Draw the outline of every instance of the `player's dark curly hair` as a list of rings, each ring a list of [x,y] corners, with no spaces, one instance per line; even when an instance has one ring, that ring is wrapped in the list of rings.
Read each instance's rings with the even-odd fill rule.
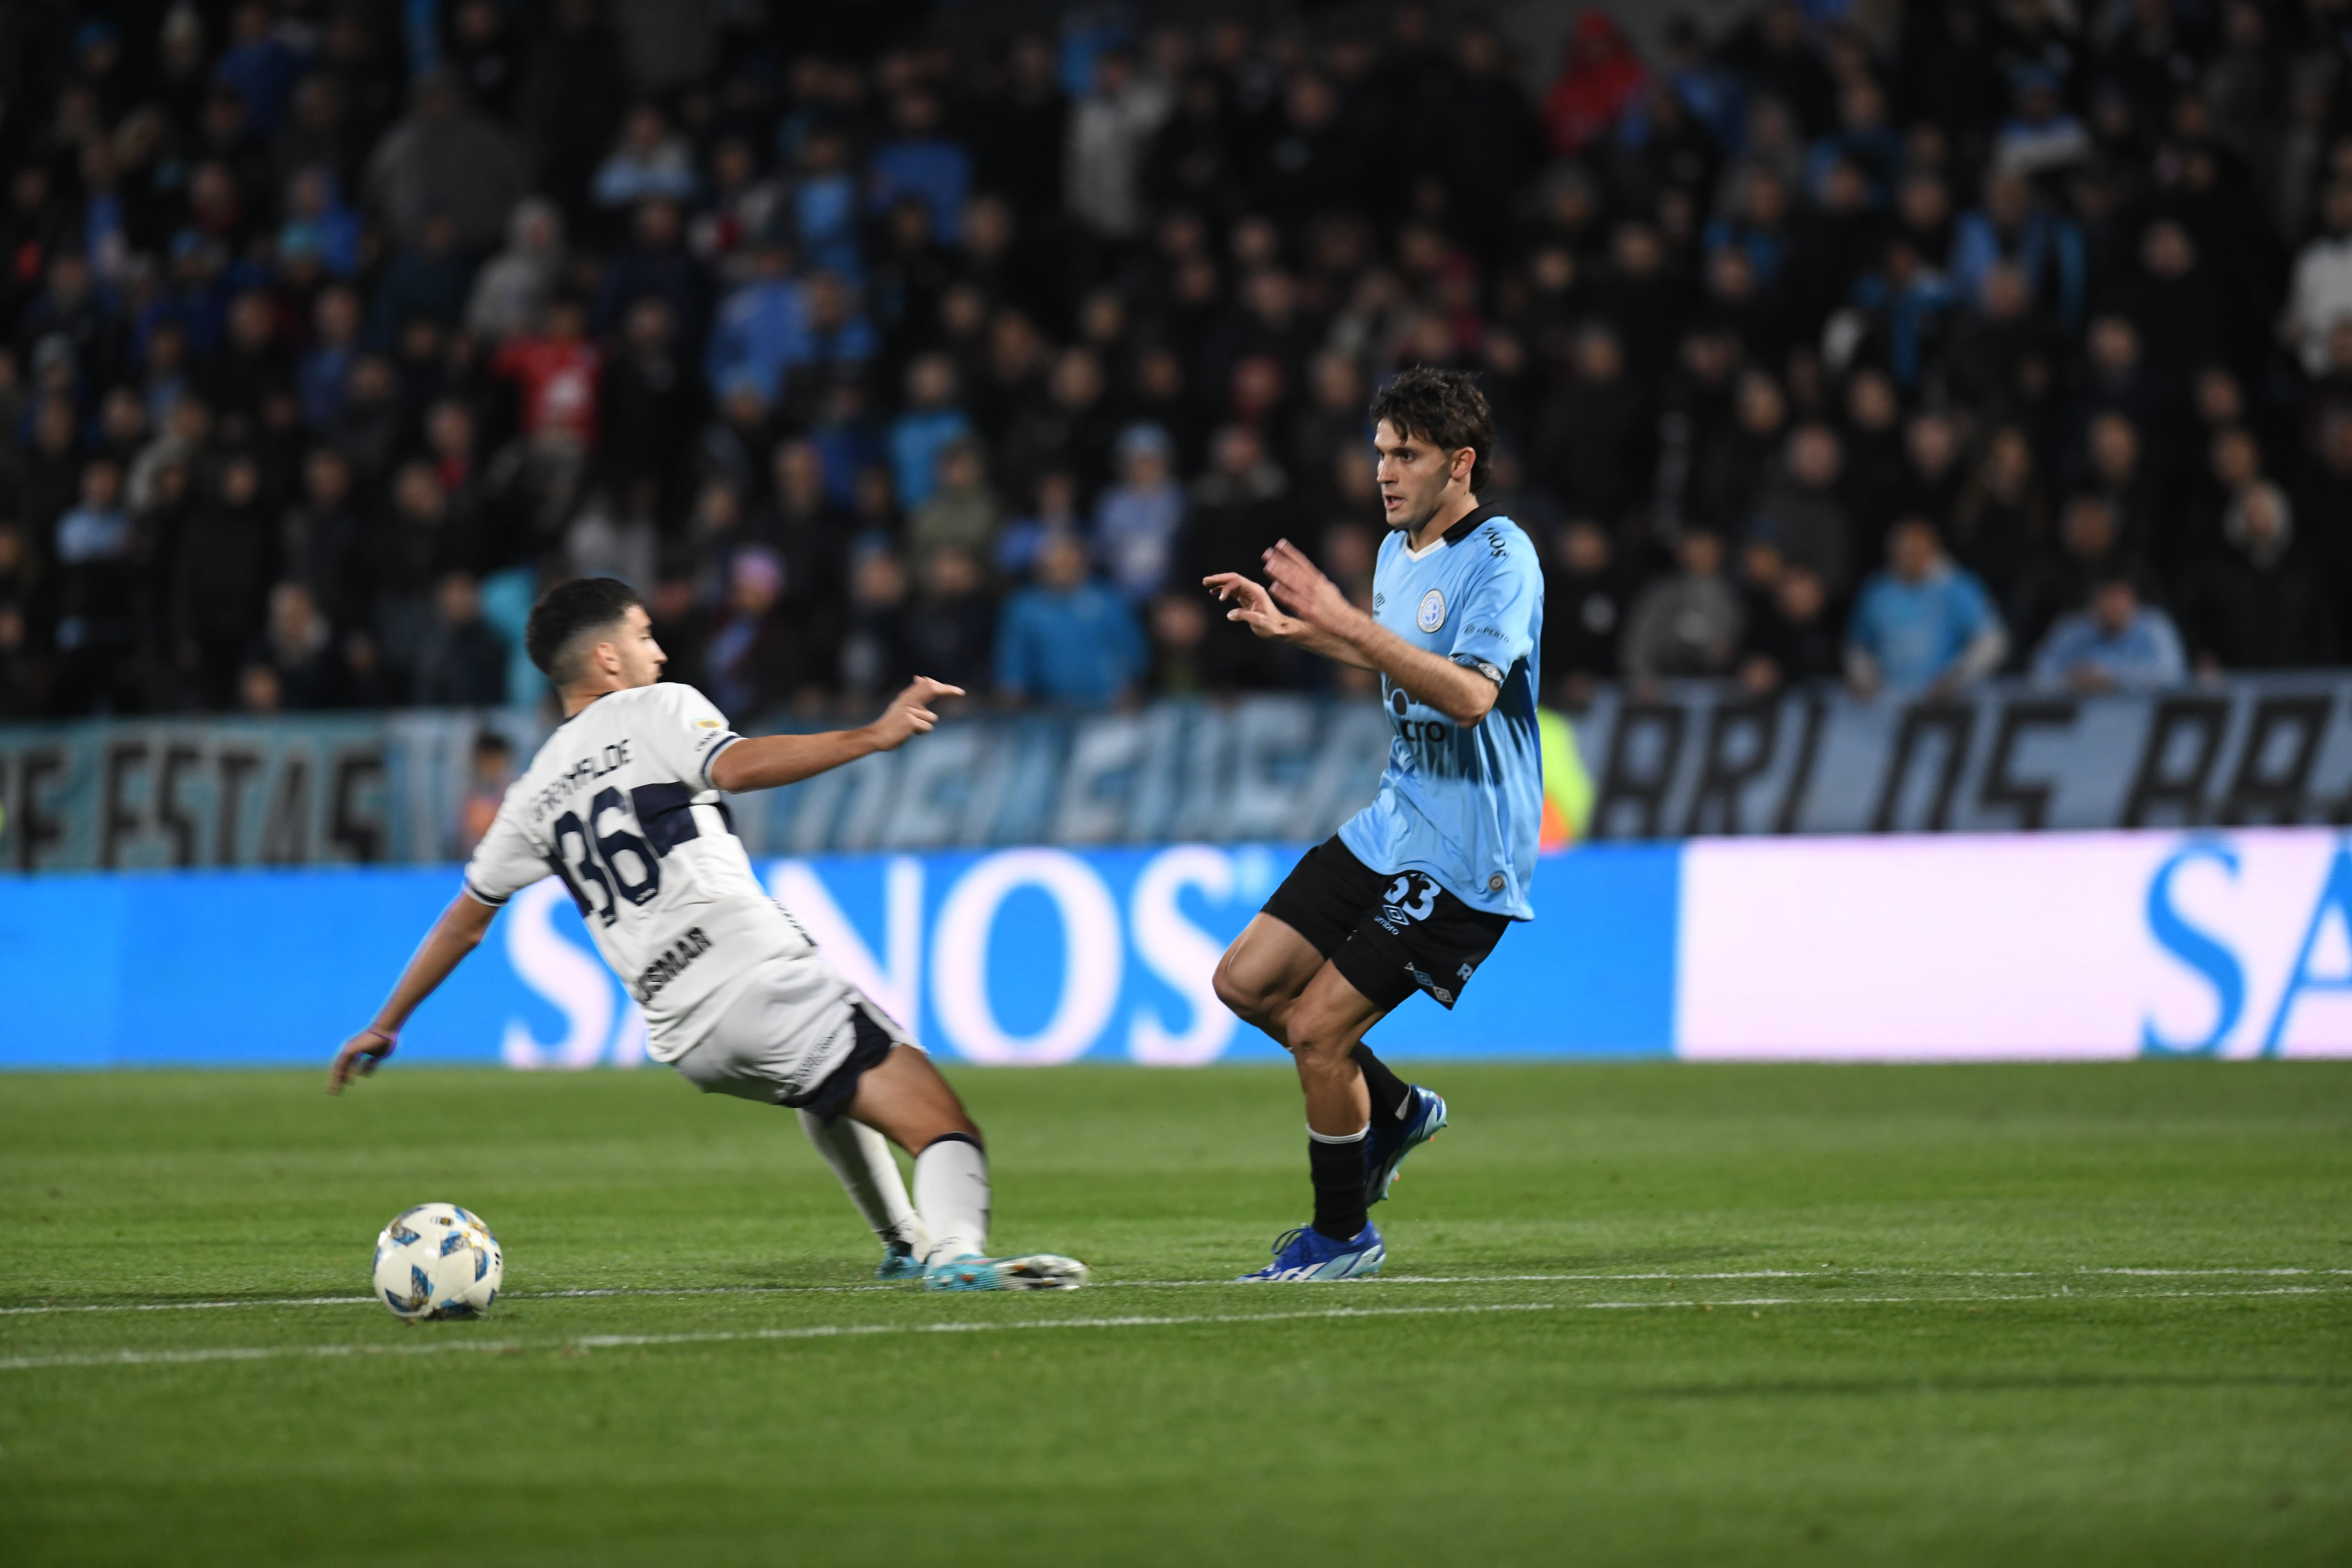
[[[1419,365],[1402,372],[1374,396],[1369,412],[1374,425],[1386,420],[1403,437],[1423,438],[1448,453],[1468,447],[1475,454],[1470,486],[1474,492],[1484,489],[1490,479],[1494,433],[1492,411],[1470,372]]]
[[[533,664],[561,687],[576,678],[583,635],[604,629],[622,618],[630,607],[643,604],[638,593],[625,583],[608,577],[574,579],[551,587],[535,603],[526,626],[526,650]]]

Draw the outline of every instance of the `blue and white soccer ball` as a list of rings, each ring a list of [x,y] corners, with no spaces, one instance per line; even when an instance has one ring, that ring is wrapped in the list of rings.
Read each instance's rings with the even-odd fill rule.
[[[429,1203],[404,1211],[386,1226],[376,1241],[373,1271],[374,1292],[394,1314],[411,1321],[473,1317],[488,1310],[496,1300],[502,1279],[502,1250],[482,1218],[449,1203]]]

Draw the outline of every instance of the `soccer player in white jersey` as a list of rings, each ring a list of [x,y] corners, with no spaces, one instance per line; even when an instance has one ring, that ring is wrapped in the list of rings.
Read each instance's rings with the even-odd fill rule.
[[[1447,1125],[1443,1097],[1401,1079],[1363,1043],[1366,1031],[1419,991],[1449,1011],[1512,921],[1528,920],[1542,796],[1537,703],[1543,584],[1531,541],[1500,508],[1480,504],[1494,441],[1490,409],[1469,373],[1419,367],[1402,374],[1371,403],[1379,483],[1390,532],[1380,547],[1370,610],[1359,607],[1286,540],[1264,556],[1269,585],[1227,572],[1205,581],[1254,633],[1380,674],[1393,741],[1375,799],[1298,864],[1220,960],[1213,984],[1225,1005],[1292,1051],[1306,1102],[1314,1216],[1276,1242],[1272,1263],[1243,1279],[1268,1283],[1344,1279],[1377,1272],[1386,1247],[1367,1210],[1386,1197],[1403,1157]]]
[[[918,678],[873,724],[843,732],[743,738],[698,690],[659,680],[665,658],[635,592],[612,578],[566,582],[540,599],[526,628],[528,653],[556,686],[566,717],[509,793],[466,870],[464,889],[437,920],[370,1026],[341,1047],[329,1074],[333,1093],[391,1055],[405,1020],[483,938],[499,906],[551,871],[569,889],[599,950],[646,1012],[649,1053],[707,1090],[792,1108],[887,1249],[880,1278],[916,1278],[939,1289],[1066,1289],[1085,1282],[1086,1266],[1060,1256],[987,1257],[990,1182],[982,1135],[952,1089],[901,1026],[840,975],[754,875],[720,794],[782,786],[903,743],[935,725],[930,702],[960,689]],[[914,1155],[912,1199],[884,1138]]]

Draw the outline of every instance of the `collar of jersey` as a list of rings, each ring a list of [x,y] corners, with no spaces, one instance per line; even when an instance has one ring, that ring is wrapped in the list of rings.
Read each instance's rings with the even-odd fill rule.
[[[1497,507],[1486,505],[1475,510],[1453,525],[1441,535],[1439,544],[1449,545],[1460,542],[1486,522],[1502,514]],[[1434,552],[1436,546],[1417,552],[1407,540],[1403,547],[1409,558],[1418,560]]]
[[[625,688],[601,693],[580,710],[561,721],[556,728],[560,730],[584,714],[595,705],[609,697],[619,694],[620,690],[637,689]]]

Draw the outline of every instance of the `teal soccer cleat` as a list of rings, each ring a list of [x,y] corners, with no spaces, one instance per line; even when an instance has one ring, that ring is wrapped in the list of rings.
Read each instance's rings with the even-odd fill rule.
[[[1239,1277],[1237,1282],[1301,1282],[1336,1280],[1376,1275],[1385,1257],[1384,1242],[1376,1227],[1369,1223],[1350,1242],[1338,1242],[1307,1226],[1289,1231],[1276,1240],[1273,1261],[1264,1269]]]
[[[1071,1289],[1086,1284],[1090,1271],[1083,1262],[1059,1255],[1042,1254],[993,1259],[970,1255],[949,1261],[933,1263],[923,1271],[926,1289],[945,1291]]]
[[[922,1279],[926,1273],[925,1266],[911,1246],[902,1241],[887,1242],[884,1256],[875,1269],[875,1279],[879,1281],[897,1282]]]
[[[1411,1086],[1407,1114],[1402,1119],[1385,1121],[1376,1116],[1368,1140],[1365,1197],[1367,1207],[1386,1199],[1406,1155],[1448,1126],[1446,1103],[1437,1093],[1419,1086]]]

